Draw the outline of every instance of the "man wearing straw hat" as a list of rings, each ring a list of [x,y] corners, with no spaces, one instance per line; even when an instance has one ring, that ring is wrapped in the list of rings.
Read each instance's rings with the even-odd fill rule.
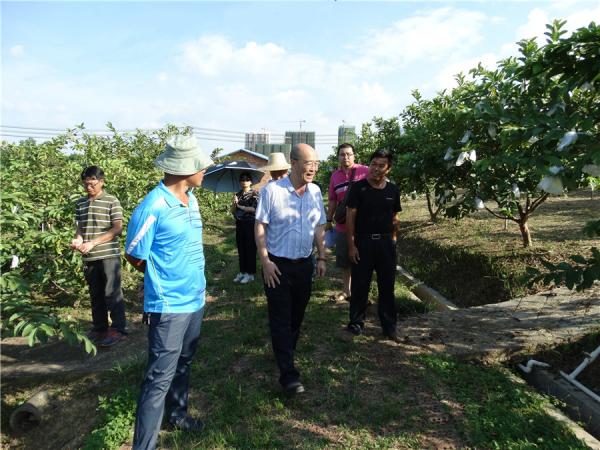
[[[274,152],[269,154],[268,164],[260,169],[265,171],[269,171],[271,177],[271,181],[275,181],[285,177],[287,174],[291,166],[287,162],[283,153],[279,152]]]
[[[202,239],[202,222],[197,201],[191,190],[201,185],[206,168],[213,163],[202,151],[193,137],[179,135],[168,139],[164,152],[155,159],[156,166],[164,172],[164,178],[142,201],[134,211],[129,223],[126,244],[126,258],[138,270],[144,272],[144,317],[148,326],[148,363],[138,402],[133,445],[133,449],[154,449],[164,412],[168,423],[175,429],[200,432],[204,423],[187,415],[189,368],[198,343],[204,310],[206,281],[204,271],[205,262]]]

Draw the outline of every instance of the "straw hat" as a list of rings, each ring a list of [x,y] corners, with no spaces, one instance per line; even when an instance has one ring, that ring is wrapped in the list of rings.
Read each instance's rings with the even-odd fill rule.
[[[192,175],[210,166],[213,162],[201,149],[194,136],[176,135],[169,138],[166,143],[165,150],[155,160],[155,165],[166,173],[174,175]]]
[[[287,162],[283,153],[279,152],[274,152],[269,154],[269,159],[267,165],[260,168],[262,170],[267,171],[271,171],[288,170],[291,166]]]

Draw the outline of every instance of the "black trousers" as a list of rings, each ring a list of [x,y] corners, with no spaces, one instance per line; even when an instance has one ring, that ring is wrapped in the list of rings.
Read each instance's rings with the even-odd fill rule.
[[[394,288],[395,280],[396,257],[395,246],[390,236],[375,240],[365,237],[356,236],[355,241],[360,259],[358,263],[352,265],[351,275],[350,324],[356,324],[364,328],[368,303],[368,297],[373,271],[377,272],[378,297],[378,314],[384,334],[394,332],[396,328],[396,318]]]
[[[256,272],[256,261],[257,249],[254,236],[254,220],[236,220],[236,241],[238,252],[240,272],[254,275]]]
[[[89,287],[92,307],[92,312],[93,330],[101,332],[105,331],[109,328],[108,317],[110,311],[110,317],[112,322],[111,327],[123,333],[125,332],[126,324],[124,299],[121,287],[121,262],[120,257],[113,257],[84,263],[84,275]]]
[[[270,260],[274,262],[282,273],[279,277],[280,282],[274,289],[264,285],[265,292],[268,304],[269,324],[274,354],[280,373],[279,381],[284,386],[299,379],[299,373],[294,364],[294,352],[300,333],[300,329],[308,302],[311,294],[313,263],[311,256],[300,260],[291,260],[269,255]]]

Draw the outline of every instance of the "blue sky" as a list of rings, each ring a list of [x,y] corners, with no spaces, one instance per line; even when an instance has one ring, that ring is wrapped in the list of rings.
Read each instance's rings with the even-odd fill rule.
[[[6,126],[65,129],[83,121],[88,129],[101,129],[109,120],[119,129],[161,127],[167,123],[241,132],[270,130],[274,143],[281,132],[298,128],[298,119],[306,120],[302,128],[316,131],[319,154],[328,155],[341,121],[359,127],[374,116],[396,116],[411,100],[410,91],[417,88],[428,98],[441,89],[452,87],[454,73],[467,70],[481,61],[488,66],[505,57],[516,54],[516,40],[537,37],[543,42],[544,25],[556,17],[566,19],[569,31],[600,19],[600,1],[474,2],[336,2],[1,2],[2,46],[2,135],[10,134]],[[202,146],[209,151],[217,145],[231,151],[244,145],[233,133],[228,140],[218,133],[199,135]]]

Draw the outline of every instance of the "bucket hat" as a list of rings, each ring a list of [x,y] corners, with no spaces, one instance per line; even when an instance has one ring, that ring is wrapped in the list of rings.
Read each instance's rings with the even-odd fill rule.
[[[164,151],[155,160],[156,167],[169,174],[176,175],[192,175],[210,166],[213,162],[201,149],[194,136],[176,135],[169,138],[166,143]]]
[[[267,171],[271,171],[288,170],[291,166],[287,162],[283,153],[279,152],[274,152],[269,154],[269,159],[267,165],[260,168],[262,170]]]

